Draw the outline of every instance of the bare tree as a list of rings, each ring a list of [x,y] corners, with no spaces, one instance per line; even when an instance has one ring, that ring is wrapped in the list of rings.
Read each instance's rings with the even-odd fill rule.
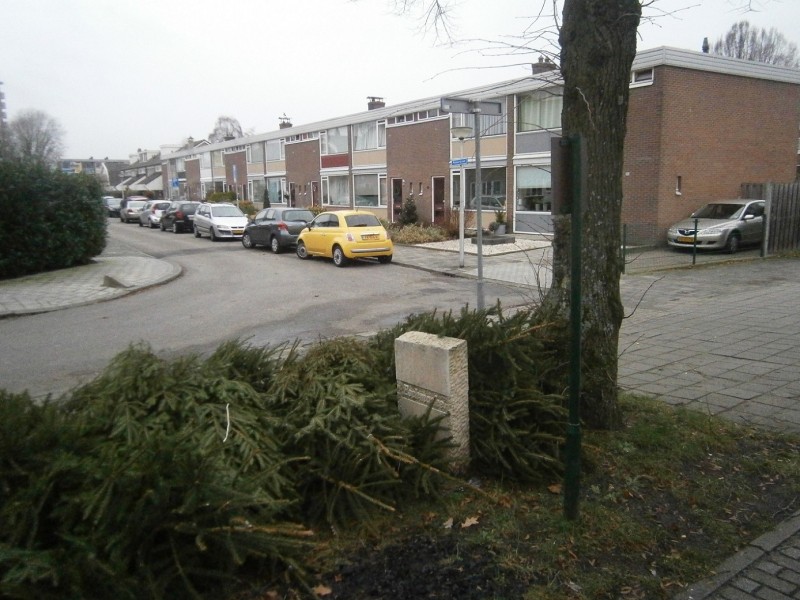
[[[561,24],[558,18],[558,0],[541,0],[532,4],[541,8],[524,33],[512,42],[500,42],[495,47],[514,55],[525,53],[552,55],[559,59],[564,91],[561,122],[563,136],[580,136],[586,154],[584,195],[586,202],[582,209],[581,253],[582,261],[582,371],[581,416],[588,426],[598,428],[616,428],[619,424],[617,377],[619,330],[624,316],[619,285],[621,271],[620,257],[623,153],[629,95],[630,70],[636,53],[636,36],[644,8],[654,8],[658,0],[564,0]],[[565,324],[569,314],[571,216],[554,214],[553,263],[553,282],[543,301],[542,313]],[[424,15],[447,15],[447,0],[396,0],[395,5],[405,9],[416,3],[428,7]],[[552,6],[553,25],[538,28],[536,21],[549,12],[547,6]],[[560,53],[551,52],[552,29],[557,30]],[[555,331],[561,338],[559,345],[566,348],[567,328],[561,327]],[[555,387],[563,386],[565,379],[563,372],[551,383]],[[750,10],[749,0],[739,0],[743,11]]]
[[[788,41],[784,36],[773,27],[767,30],[753,26],[746,20],[742,20],[732,26],[728,32],[714,43],[712,50],[714,54],[771,64],[796,68],[800,67],[800,62],[797,45]]]
[[[42,111],[38,110],[28,110],[22,112],[8,123],[7,148],[10,156],[26,161],[50,165],[54,164],[61,156],[63,151],[63,129],[57,121]]]
[[[213,130],[209,135],[209,142],[214,143],[239,138],[243,136],[243,131],[239,122],[236,118],[228,116],[219,116],[216,122]]]

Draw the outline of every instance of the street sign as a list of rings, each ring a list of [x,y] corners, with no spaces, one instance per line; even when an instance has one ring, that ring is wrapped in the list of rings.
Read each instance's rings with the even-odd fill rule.
[[[446,113],[477,113],[493,115],[502,115],[502,102],[482,102],[457,98],[442,98],[440,102],[440,109]]]
[[[468,159],[466,158],[461,158],[459,159],[454,159],[450,161],[451,166],[457,166],[464,165],[468,163]]]

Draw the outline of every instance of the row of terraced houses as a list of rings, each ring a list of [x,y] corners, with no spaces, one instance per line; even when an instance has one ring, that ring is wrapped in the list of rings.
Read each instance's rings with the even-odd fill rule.
[[[475,190],[475,145],[472,138],[458,139],[451,130],[455,126],[473,126],[475,115],[443,113],[439,96],[391,106],[371,97],[366,111],[315,123],[292,125],[284,118],[277,130],[218,143],[194,142],[150,160],[160,169],[164,197],[202,199],[211,191],[236,190],[238,198],[260,205],[266,196],[272,204],[366,209],[389,221],[397,220],[404,201],[413,197],[420,220],[436,224],[452,217],[464,188],[468,221],[474,217],[475,197],[482,196],[488,223],[497,207],[504,207],[513,233],[551,233],[550,139],[559,135],[562,100],[559,73],[540,60],[529,77],[451,93],[449,97],[502,104],[501,115],[478,114],[481,137],[482,190]],[[800,123],[800,74],[799,70],[664,47],[640,52],[633,62],[623,178],[623,217],[629,240],[637,244],[663,242],[668,225],[710,200],[739,197],[742,183],[794,181],[798,172],[798,127]]]

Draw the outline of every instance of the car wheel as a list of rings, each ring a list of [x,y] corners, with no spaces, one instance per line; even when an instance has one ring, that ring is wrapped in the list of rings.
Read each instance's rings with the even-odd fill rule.
[[[201,234],[197,226],[195,224],[193,228],[194,234],[194,235],[196,238],[200,238],[201,236]]]
[[[304,242],[300,241],[302,242],[298,242],[296,250],[296,254],[299,258],[304,260],[310,257]]]
[[[729,235],[727,240],[725,249],[727,253],[732,254],[736,253],[738,251],[740,243],[739,235],[735,232]]]
[[[391,262],[392,260],[392,255],[387,255],[389,256],[379,256],[378,259],[379,263],[383,264],[387,264]]]
[[[214,230],[213,225],[209,227],[209,236],[211,241],[216,243],[219,239],[215,234]]]
[[[252,240],[252,239],[249,234],[250,233],[244,233],[241,242],[244,248],[251,249],[255,247],[255,245]]]
[[[279,254],[281,250],[280,242],[279,241],[277,237],[273,236],[272,236],[270,240],[270,247],[271,251],[275,254]]]
[[[348,260],[340,246],[334,246],[332,256],[334,264],[338,267],[343,267],[347,265]]]

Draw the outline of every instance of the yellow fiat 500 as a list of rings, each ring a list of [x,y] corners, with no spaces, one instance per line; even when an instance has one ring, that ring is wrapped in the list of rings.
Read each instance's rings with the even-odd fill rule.
[[[301,232],[298,237],[296,255],[303,260],[313,256],[332,258],[335,265],[339,267],[345,266],[349,260],[359,258],[377,258],[380,263],[390,263],[393,255],[393,245],[389,236],[377,217],[373,213],[351,210],[319,213]]]

